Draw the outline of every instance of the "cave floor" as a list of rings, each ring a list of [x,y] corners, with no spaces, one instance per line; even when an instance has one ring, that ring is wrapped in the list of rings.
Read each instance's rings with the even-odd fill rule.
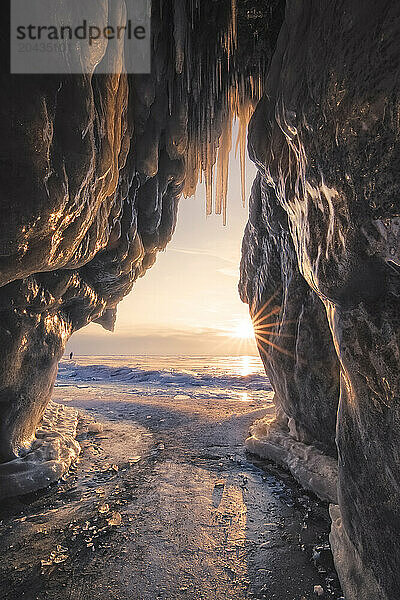
[[[313,586],[321,586],[325,591],[322,598],[339,599],[341,595],[326,546],[329,524],[327,507],[300,489],[287,474],[252,458],[244,451],[243,442],[250,424],[271,410],[271,406],[237,401],[195,401],[182,395],[172,398],[132,397],[122,390],[98,384],[87,386],[70,385],[56,388],[54,399],[81,409],[105,425],[102,433],[87,433],[84,421],[79,438],[82,446],[81,460],[62,481],[42,492],[3,502],[0,511],[0,595],[1,599],[108,600],[310,600],[317,597]]]

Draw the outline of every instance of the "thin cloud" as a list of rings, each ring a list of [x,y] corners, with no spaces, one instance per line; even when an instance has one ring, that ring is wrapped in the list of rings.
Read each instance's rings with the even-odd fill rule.
[[[196,255],[207,256],[215,260],[216,260],[230,264],[236,264],[235,260],[229,259],[225,257],[222,257],[209,251],[204,249],[190,248],[191,249],[181,248],[172,247],[167,250],[170,252],[174,252],[183,254]]]

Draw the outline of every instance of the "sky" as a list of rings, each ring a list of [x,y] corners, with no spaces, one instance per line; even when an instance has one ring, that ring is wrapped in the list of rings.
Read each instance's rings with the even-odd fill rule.
[[[119,305],[116,327],[113,333],[105,331],[101,326],[94,323],[74,334],[67,345],[67,352],[73,351],[77,355],[97,354],[102,355],[137,354],[168,355],[226,355],[257,354],[256,346],[251,331],[248,307],[241,302],[237,290],[242,237],[248,214],[248,206],[242,207],[240,188],[240,170],[239,161],[232,150],[230,158],[227,219],[227,226],[223,225],[221,215],[205,216],[205,187],[199,183],[195,198],[181,199],[179,207],[177,226],[173,239],[164,251],[158,254],[156,263],[144,276],[136,282],[132,291]],[[255,168],[248,159],[246,165],[247,197],[255,174]]]

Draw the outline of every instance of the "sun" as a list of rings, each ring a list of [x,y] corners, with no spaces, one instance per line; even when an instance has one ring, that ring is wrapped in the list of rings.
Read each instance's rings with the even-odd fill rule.
[[[252,339],[254,336],[254,331],[252,322],[250,318],[246,319],[244,318],[239,321],[236,325],[232,333],[234,337],[241,339]]]

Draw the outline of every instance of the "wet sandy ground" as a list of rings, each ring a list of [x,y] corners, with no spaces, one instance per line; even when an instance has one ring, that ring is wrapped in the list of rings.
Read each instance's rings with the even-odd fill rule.
[[[69,386],[56,388],[55,399],[82,409],[105,424],[103,433],[89,433],[83,421],[80,436],[82,451],[80,462],[64,480],[41,493],[3,502],[0,512],[0,598],[7,600],[27,599],[76,600],[311,600],[318,597],[314,592],[314,585],[325,589],[322,598],[341,599],[326,546],[329,525],[327,507],[302,491],[288,475],[246,455],[243,444],[249,425],[270,410],[267,406],[236,401],[195,401],[182,395],[175,398],[136,398],[101,384],[88,387]]]

